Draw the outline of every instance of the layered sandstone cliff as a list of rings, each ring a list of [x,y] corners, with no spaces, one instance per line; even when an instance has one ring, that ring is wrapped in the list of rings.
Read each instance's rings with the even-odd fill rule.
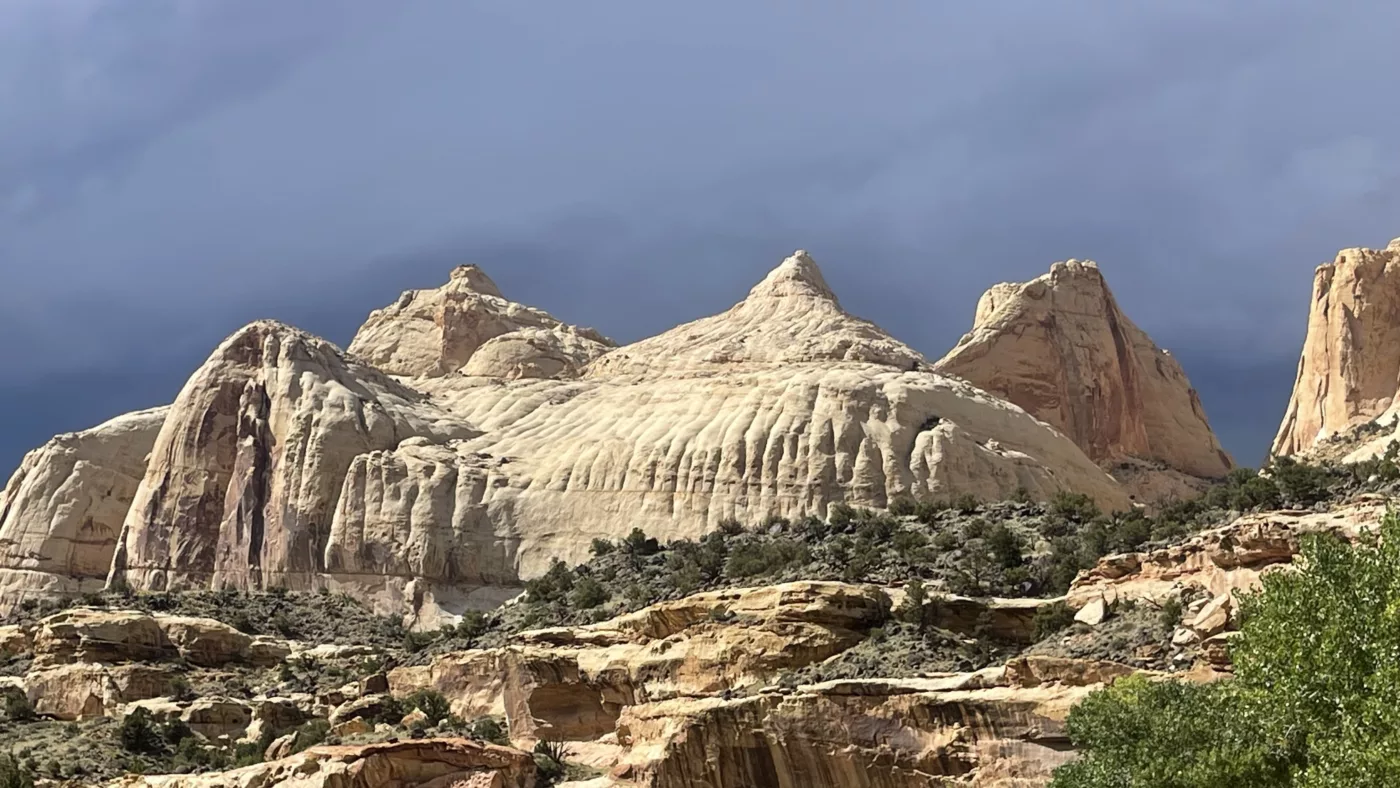
[[[964,493],[997,500],[1021,492],[1044,499],[1064,489],[1087,493],[1110,511],[1129,505],[1124,489],[1069,440],[1019,408],[966,383],[935,373],[920,355],[876,326],[845,312],[812,259],[801,251],[787,259],[731,310],[608,353],[602,339],[504,299],[479,269],[459,267],[445,288],[407,294],[395,305],[374,313],[348,353],[303,332],[268,320],[249,325],[222,343],[184,386],[154,438],[147,467],[143,453],[125,472],[142,480],[107,515],[123,522],[111,559],[110,582],[148,590],[208,587],[307,589],[328,586],[361,594],[385,612],[411,610],[429,627],[441,612],[496,605],[555,558],[582,561],[593,538],[617,539],[637,527],[663,540],[698,537],[728,518],[752,524],[770,516],[823,515],[834,502],[882,508],[898,497],[945,498]]]
[[[1202,479],[1220,478],[1234,466],[1209,426],[1201,401],[1178,362],[1122,313],[1096,263],[1073,260],[1055,264],[1049,273],[1024,284],[1002,283],[991,288],[979,301],[973,329],[933,368],[969,381],[1020,406],[1065,433],[1094,460],[1134,481],[1145,494],[1175,490],[1181,486],[1170,478],[1173,474]]]
[[[307,589],[318,571],[345,472],[358,455],[420,437],[439,443],[471,437],[477,432],[428,402],[426,397],[347,357],[328,342],[275,322],[263,321],[245,327],[221,344],[187,383],[171,407],[152,448],[151,459],[124,520],[111,570],[111,581],[150,591],[203,586],[246,588],[278,586]]]
[[[454,268],[448,284],[433,290],[405,291],[396,303],[373,312],[349,345],[349,352],[392,374],[410,376],[436,376],[448,374],[472,364],[468,373],[499,377],[554,377],[574,375],[587,362],[607,351],[614,343],[593,330],[566,325],[544,311],[509,301],[490,278],[475,265]]]
[[[1397,394],[1400,390],[1400,292],[1400,239],[1393,240],[1384,250],[1354,248],[1341,251],[1334,262],[1320,266],[1316,271],[1308,329],[1293,394],[1272,450],[1274,455],[1291,455],[1314,448],[1321,441],[1377,420],[1385,427],[1354,442],[1364,455],[1381,451],[1391,440],[1397,418]]]
[[[71,594],[100,589],[104,583],[123,522],[145,470],[146,461],[168,409],[159,408],[120,416],[92,429],[57,436],[25,457],[0,496],[0,613],[30,597]]]
[[[1018,408],[964,383],[930,372],[918,354],[873,325],[844,313],[810,257],[800,252],[783,263],[732,309],[601,356],[576,380],[504,380],[460,375],[410,380],[484,435],[452,446],[410,445],[360,456],[349,470],[333,526],[327,571],[358,575],[373,571],[388,556],[403,563],[395,569],[434,581],[494,582],[541,572],[553,557],[582,561],[593,538],[616,539],[637,526],[663,539],[699,536],[726,518],[755,523],[769,516],[823,515],[833,502],[883,508],[897,496],[944,498],[964,492],[995,500],[1023,490],[1043,499],[1062,489],[1087,492],[1111,510],[1129,502],[1119,486],[1072,443]]]

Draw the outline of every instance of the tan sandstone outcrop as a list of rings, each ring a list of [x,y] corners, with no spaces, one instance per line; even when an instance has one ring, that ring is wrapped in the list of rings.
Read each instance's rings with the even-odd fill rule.
[[[317,788],[525,788],[535,788],[535,763],[528,753],[462,739],[427,739],[356,746],[319,746],[288,758],[220,773],[193,775],[129,776],[111,784],[112,788]]]
[[[264,321],[249,325],[225,341],[189,381],[175,401],[155,443],[150,462],[125,521],[112,566],[110,582],[148,591],[206,586],[245,588],[280,586],[303,589],[314,586],[346,468],[363,452],[392,448],[417,435],[439,442],[474,436],[472,429],[428,403],[426,397],[351,359],[329,343],[279,323]]]
[[[1334,261],[1316,269],[1307,333],[1293,394],[1272,450],[1274,455],[1291,455],[1311,449],[1322,440],[1379,418],[1387,426],[1382,437],[1364,442],[1374,444],[1366,454],[1373,454],[1394,438],[1400,382],[1400,282],[1400,239],[1393,240],[1384,251],[1357,248],[1342,250]]]
[[[102,589],[123,522],[146,468],[146,460],[167,413],[166,407],[120,416],[91,429],[57,436],[25,457],[0,496],[0,614],[29,598],[68,595]]]
[[[174,691],[177,672],[171,666],[155,664],[116,664],[76,663],[33,669],[24,676],[23,685],[30,701],[38,713],[64,720],[84,720],[115,716],[125,705],[142,700],[167,697]]]
[[[791,785],[807,788],[920,788],[947,783],[987,788],[1044,786],[1055,768],[1072,758],[1063,724],[1071,707],[1098,687],[1045,684],[1030,688],[981,685],[976,674],[940,680],[837,682],[801,688],[794,694],[766,693],[743,699],[684,699],[627,708],[619,722],[619,740],[628,747],[623,759],[637,783],[655,788],[738,788]]]
[[[973,328],[935,367],[938,371],[963,378],[1018,405],[1067,434],[1094,460],[1112,469],[1127,464],[1126,474],[1145,495],[1182,492],[1190,480],[1179,477],[1219,478],[1234,466],[1209,426],[1201,401],[1178,362],[1123,314],[1096,263],[1072,260],[1054,264],[1049,273],[1024,284],[1002,283],[989,290],[979,302]]]
[[[488,715],[507,717],[513,739],[529,742],[538,737],[585,742],[613,731],[623,707],[677,697],[715,695],[773,683],[782,673],[822,661],[855,645],[889,618],[890,603],[882,589],[831,582],[796,582],[773,586],[702,593],[589,626],[524,632],[508,647],[443,655],[426,666],[398,668],[388,675],[394,693],[400,695],[428,686],[452,700],[454,713],[465,719]]]
[[[396,303],[373,312],[351,342],[348,351],[389,373],[407,376],[440,376],[468,367],[467,373],[512,379],[523,377],[570,377],[587,363],[612,347],[613,343],[594,330],[565,325],[544,311],[506,300],[495,283],[474,265],[455,268],[447,284],[434,290],[405,291]]]
[[[1099,600],[1140,600],[1159,603],[1188,589],[1206,590],[1214,600],[1229,597],[1233,592],[1258,590],[1262,574],[1279,566],[1290,564],[1299,552],[1303,536],[1310,533],[1331,533],[1348,540],[1376,528],[1387,510],[1384,499],[1360,500],[1328,512],[1278,511],[1244,515],[1226,525],[1200,533],[1181,544],[1149,552],[1112,555],[1100,559],[1096,566],[1079,574],[1068,593],[1066,602],[1075,609]]]

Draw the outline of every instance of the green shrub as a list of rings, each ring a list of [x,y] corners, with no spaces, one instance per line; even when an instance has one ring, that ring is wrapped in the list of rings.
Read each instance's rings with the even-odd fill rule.
[[[990,528],[985,538],[987,547],[994,561],[1003,568],[1019,567],[1023,561],[1021,542],[1004,523],[998,523]]]
[[[1053,788],[1116,788],[1123,786],[1213,787],[1218,786],[1332,788],[1400,785],[1400,672],[1395,657],[1400,649],[1400,520],[1393,511],[1385,516],[1379,533],[1349,544],[1332,535],[1307,535],[1294,571],[1265,574],[1260,591],[1240,596],[1240,634],[1230,643],[1235,679],[1204,686],[1130,679],[1090,697],[1069,716],[1069,733],[1084,757],[1057,772]]]
[[[966,515],[974,514],[982,507],[982,502],[975,494],[969,493],[965,493],[953,499],[951,503],[951,507],[960,513]]]
[[[510,743],[506,728],[494,717],[480,717],[471,724],[470,733],[471,737],[478,740],[509,747]]]
[[[899,496],[890,502],[888,509],[890,514],[896,517],[907,517],[916,515],[918,509],[917,505],[913,499],[907,496]]]
[[[305,723],[296,732],[290,750],[292,754],[299,753],[307,749],[323,743],[329,735],[330,727],[329,721],[323,718],[318,718]]]
[[[534,749],[538,780],[541,785],[552,786],[563,780],[566,775],[565,760],[568,754],[567,747],[563,742],[541,739],[537,743]]]
[[[1102,512],[1092,497],[1086,494],[1060,491],[1051,499],[1049,507],[1051,513],[1075,523],[1086,523],[1100,516]]]
[[[575,582],[574,586],[569,596],[569,601],[575,609],[584,610],[596,608],[608,601],[610,595],[607,589],[600,583],[591,577],[585,576]]]
[[[14,756],[7,754],[0,754],[0,788],[34,788],[34,779],[31,771],[19,762]]]
[[[781,538],[768,541],[753,541],[743,542],[731,548],[723,572],[730,577],[743,578],[770,575],[790,565],[803,564],[810,560],[810,554],[806,546],[789,538]]]
[[[414,691],[403,699],[403,708],[420,710],[426,716],[430,724],[434,725],[450,716],[451,712],[450,704],[443,694],[435,690],[425,688]]]
[[[1163,603],[1160,613],[1160,621],[1164,629],[1174,629],[1181,623],[1183,614],[1183,606],[1180,597],[1171,597]]]
[[[38,715],[24,692],[16,690],[4,692],[4,706],[6,719],[12,722],[21,723],[31,722],[37,719]]]
[[[1075,613],[1064,602],[1057,602],[1050,605],[1043,605],[1037,609],[1033,617],[1034,639],[1040,641],[1057,634],[1073,625]]]
[[[829,505],[827,520],[832,526],[843,527],[853,522],[856,518],[855,510],[851,507],[843,503]]]
[[[590,551],[593,556],[598,557],[610,554],[614,548],[613,543],[609,540],[600,538],[596,538],[591,541]]]
[[[124,717],[120,726],[118,736],[121,747],[131,753],[151,755],[158,754],[164,750],[163,738],[147,709],[138,707]]]

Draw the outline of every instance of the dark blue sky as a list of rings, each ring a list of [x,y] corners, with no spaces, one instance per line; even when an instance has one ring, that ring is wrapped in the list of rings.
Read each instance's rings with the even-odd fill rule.
[[[1084,1],[805,3],[508,2],[337,0],[13,0],[0,6],[0,420],[0,466],[53,433],[87,426],[124,410],[166,402],[219,338],[256,317],[277,316],[344,344],[367,312],[407,288],[438,284],[456,262],[481,263],[512,297],[630,341],[726,307],[793,248],[810,249],[849,308],[936,357],[968,327],[977,296],[992,282],[1030,278],[1066,257],[1098,259],[1131,317],[1182,359],[1227,447],[1244,463],[1258,463],[1284,410],[1304,329],[1312,268],[1345,246],[1381,246],[1400,233],[1400,107],[1393,102],[1400,7],[1389,3],[1216,0],[1110,4]]]

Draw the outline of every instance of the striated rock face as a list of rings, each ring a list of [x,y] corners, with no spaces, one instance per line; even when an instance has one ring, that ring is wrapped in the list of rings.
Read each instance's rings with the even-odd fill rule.
[[[569,376],[614,345],[594,330],[567,326],[544,311],[506,300],[494,282],[474,265],[455,268],[447,285],[433,290],[405,291],[396,303],[373,312],[351,342],[348,351],[390,374],[409,376],[441,376],[468,366],[480,350],[486,353],[467,372],[508,378]]]
[[[111,785],[115,788],[301,788],[416,788],[420,786],[467,788],[532,788],[536,785],[534,761],[531,754],[463,739],[427,739],[356,746],[319,746],[284,759],[220,773],[192,775],[129,776]]]
[[[1334,262],[1320,266],[1316,271],[1307,336],[1299,365],[1294,392],[1272,450],[1274,455],[1289,455],[1308,450],[1322,440],[1378,418],[1392,428],[1396,420],[1397,393],[1400,389],[1400,312],[1400,238],[1383,250],[1347,249],[1340,252]],[[1394,438],[1389,428],[1385,437],[1375,442],[1382,446]]]
[[[594,378],[622,375],[645,375],[654,377],[671,372],[691,378],[701,371],[718,372],[753,366],[792,365],[820,362],[846,362],[874,364],[905,370],[916,370],[924,361],[923,357],[870,322],[846,314],[814,260],[800,249],[772,271],[743,301],[723,314],[701,319],[610,353],[590,366],[587,376]]]
[[[827,582],[795,582],[775,586],[701,593],[587,627],[540,630],[523,634],[509,647],[444,655],[427,666],[395,669],[388,678],[395,695],[429,686],[453,700],[453,711],[464,720],[486,715],[505,715],[514,739],[531,743],[536,737],[586,742],[612,732],[623,707],[679,697],[708,696],[772,683],[783,672],[819,662],[852,647],[889,618],[890,601],[879,588]]]
[[[987,292],[979,303],[973,329],[934,367],[940,372],[961,377],[1020,406],[1068,435],[1094,460],[1108,466],[1147,463],[1165,466],[1162,470],[1204,478],[1222,477],[1234,466],[1209,426],[1201,403],[1180,365],[1122,313],[1096,264],[1073,260],[1053,265],[1049,273],[1025,284],[999,284]],[[1177,482],[1144,478],[1140,468],[1133,475],[1139,489],[1176,488]]]
[[[428,403],[426,397],[347,357],[329,343],[279,323],[264,321],[249,325],[226,340],[191,378],[173,404],[153,448],[151,460],[125,520],[111,570],[111,581],[150,591],[203,586],[249,588],[280,586],[307,589],[318,573],[345,472],[359,454],[396,447],[406,439],[422,436],[439,443],[476,435],[470,427]]]
[[[1037,788],[1046,784],[1053,769],[1073,757],[1063,725],[1070,708],[1088,694],[1135,671],[1122,664],[1038,656],[1022,657],[1003,667],[962,674],[936,674],[922,678],[844,680],[786,689],[774,686],[783,673],[820,662],[854,645],[888,619],[890,602],[884,589],[838,583],[797,583],[698,594],[590,626],[523,633],[511,647],[438,656],[431,665],[397,668],[388,677],[396,696],[430,686],[451,699],[457,716],[505,715],[514,744],[528,748],[538,739],[567,740],[572,755],[612,774],[616,780],[600,779],[598,786],[749,788],[756,786],[801,786],[805,788],[896,787],[950,784],[1003,788]]]
[[[1126,492],[1072,442],[1022,410],[967,383],[933,372],[919,354],[868,322],[846,314],[810,257],[800,251],[782,263],[731,310],[608,353],[601,338],[509,301],[475,268],[460,268],[443,289],[411,293],[370,318],[347,355],[323,340],[269,320],[251,324],[224,341],[187,383],[163,419],[111,556],[109,583],[147,590],[205,587],[310,589],[326,586],[365,597],[381,612],[405,612],[418,627],[431,627],[466,608],[496,606],[555,558],[582,561],[593,538],[619,539],[636,526],[662,540],[699,537],[727,518],[750,524],[771,516],[823,515],[834,502],[885,508],[895,497],[946,498],[963,492],[997,500],[1021,491],[1043,500],[1064,489],[1088,493],[1109,511],[1129,506]]]
[[[105,581],[123,521],[146,469],[146,460],[166,415],[166,407],[124,415],[85,431],[58,436],[27,455],[0,495],[0,614],[28,598],[100,590]]]
[[[1055,768],[1072,758],[1063,724],[1070,708],[1092,689],[1054,684],[1028,688],[978,685],[974,675],[943,680],[838,682],[802,688],[792,695],[766,694],[740,700],[688,699],[630,707],[619,721],[619,740],[631,744],[626,758],[639,784],[663,788],[801,785],[810,788],[920,788],[944,783],[974,786],[1042,786]]]
[[[662,539],[698,537],[727,517],[754,523],[768,516],[822,515],[833,502],[884,508],[894,496],[943,497],[965,492],[996,500],[1023,489],[1042,499],[1064,489],[1087,492],[1109,510],[1128,506],[1127,494],[1075,445],[1022,411],[967,384],[927,371],[918,354],[874,326],[844,313],[809,257],[800,253],[787,260],[733,309],[607,354],[590,364],[580,380],[502,380],[456,376],[413,380],[437,402],[485,432],[481,437],[451,446],[412,445],[362,456],[350,468],[335,519],[328,569],[356,574],[388,557],[433,582],[450,576],[488,583],[544,571],[550,559],[582,560],[592,538],[619,538],[636,526]]]

